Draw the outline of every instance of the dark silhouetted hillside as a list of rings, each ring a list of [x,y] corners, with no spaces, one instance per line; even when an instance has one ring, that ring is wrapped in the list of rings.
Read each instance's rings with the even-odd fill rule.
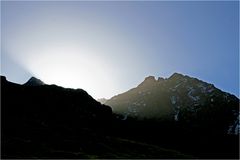
[[[2,132],[2,158],[13,158],[17,157],[20,158],[45,157],[58,156],[54,158],[62,157],[57,154],[52,153],[51,148],[55,149],[58,147],[64,150],[62,147],[66,147],[66,150],[71,150],[72,148],[77,149],[76,143],[68,149],[68,146],[64,146],[64,144],[69,144],[64,141],[73,141],[78,140],[87,145],[87,138],[90,138],[95,132],[94,130],[104,129],[112,118],[112,111],[110,107],[101,104],[95,100],[82,89],[70,89],[64,88],[54,85],[42,85],[41,81],[34,78],[32,78],[24,85],[20,85],[13,83],[7,81],[5,77],[1,77],[1,114],[2,126],[1,124]],[[78,141],[79,147],[82,145]]]
[[[184,158],[191,157],[177,151],[165,149],[158,146],[119,137],[113,136],[115,132],[112,127],[118,120],[113,117],[111,108],[96,101],[82,89],[72,89],[64,88],[54,85],[44,85],[41,80],[32,77],[26,84],[22,85],[17,84],[7,81],[5,77],[1,76],[1,134],[1,158],[56,158],[79,158],[167,158],[176,158],[180,157]]]
[[[127,92],[114,97],[104,105],[96,101],[85,91],[81,89],[71,89],[53,85],[46,85],[40,80],[32,77],[26,84],[22,85],[17,84],[7,81],[5,77],[1,76],[1,158],[49,158],[62,159],[79,158],[77,159],[88,158],[129,158],[147,158],[165,158],[219,158],[239,158],[238,134],[235,134],[239,124],[237,118],[239,100],[235,97],[229,94],[216,89],[214,86],[190,77],[175,74],[168,79],[148,77],[137,87]],[[112,109],[106,105],[110,105],[116,113],[112,113]]]

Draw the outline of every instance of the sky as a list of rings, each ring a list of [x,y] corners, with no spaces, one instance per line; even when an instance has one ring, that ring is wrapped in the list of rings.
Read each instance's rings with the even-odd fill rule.
[[[9,81],[23,84],[33,75],[48,84],[55,84],[72,88],[82,88],[95,98],[108,98],[137,86],[149,75],[166,78],[176,72],[191,76],[213,84],[220,89],[231,93],[239,97],[239,1],[197,1],[193,2],[187,1],[137,1],[124,1],[120,2],[100,1],[70,1],[1,1],[1,75],[6,76]]]

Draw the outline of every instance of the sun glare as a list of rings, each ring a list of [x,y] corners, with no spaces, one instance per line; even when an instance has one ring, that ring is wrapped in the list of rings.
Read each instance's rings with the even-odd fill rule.
[[[112,89],[117,87],[113,84],[114,80],[112,78],[110,69],[107,65],[101,58],[96,56],[93,52],[85,49],[80,49],[69,47],[58,47],[53,48],[49,48],[39,52],[39,53],[29,56],[27,64],[32,73],[38,78],[39,78],[48,84],[56,84],[64,87],[75,88],[81,88],[87,91],[91,95],[95,98],[107,97],[112,94]],[[106,94],[104,96],[102,91]],[[103,87],[107,85],[107,88]]]

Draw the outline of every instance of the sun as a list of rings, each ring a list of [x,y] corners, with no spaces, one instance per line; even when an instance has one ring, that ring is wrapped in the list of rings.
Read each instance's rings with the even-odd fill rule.
[[[64,87],[71,88],[81,88],[85,90],[92,96],[95,98],[100,98],[104,97],[109,98],[110,95],[113,95],[112,91],[117,88],[111,75],[111,70],[109,66],[104,62],[102,58],[92,51],[86,49],[80,48],[82,49],[76,48],[63,46],[59,46],[54,48],[49,48],[36,52],[27,58],[27,66],[36,77],[41,79],[47,84],[56,84]]]

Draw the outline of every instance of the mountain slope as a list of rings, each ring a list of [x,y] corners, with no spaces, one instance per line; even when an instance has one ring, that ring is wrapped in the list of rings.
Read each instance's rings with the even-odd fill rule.
[[[102,105],[91,97],[87,92],[81,89],[73,89],[63,88],[59,86],[53,85],[40,85],[41,80],[34,81],[36,80],[32,78],[24,85],[19,85],[14,83],[8,82],[5,78],[1,78],[1,87],[3,95],[2,96],[2,107],[3,115],[10,120],[14,120],[17,118],[24,120],[23,116],[32,117],[33,122],[42,121],[47,123],[51,123],[56,120],[54,123],[62,123],[57,121],[57,119],[61,117],[61,121],[64,121],[64,123],[69,123],[72,121],[80,120],[83,118],[87,118],[93,120],[99,118],[104,118],[105,114],[110,117],[112,113],[111,108],[105,105]]]
[[[57,150],[61,149],[67,152],[69,150],[75,150],[82,146],[86,146],[89,142],[88,139],[101,139],[101,136],[95,136],[98,128],[103,129],[107,127],[112,116],[112,111],[110,107],[101,104],[95,100],[82,89],[72,89],[64,88],[54,85],[34,85],[37,84],[31,79],[27,82],[34,82],[30,85],[21,85],[6,81],[6,78],[1,76],[1,154],[1,158],[26,158],[39,157],[68,158],[73,156],[55,154],[51,153],[51,150]],[[77,144],[68,142],[69,141],[82,141]]]
[[[72,89],[64,88],[54,85],[20,85],[7,81],[5,77],[1,76],[1,134],[1,158],[19,159],[20,158],[38,158],[68,159],[75,158],[79,159],[88,158],[192,158],[188,154],[184,154],[178,151],[147,143],[148,142],[140,142],[119,136],[113,136],[117,134],[123,135],[117,119],[113,115],[110,107],[101,104],[95,100],[83,90],[79,89]],[[114,130],[113,126],[121,130]]]
[[[129,117],[134,117],[140,119],[153,119],[184,122],[206,127],[215,130],[234,133],[239,130],[239,125],[236,121],[239,115],[239,99],[233,95],[222,91],[212,85],[197,79],[177,73],[174,73],[173,75],[166,79],[160,77],[157,81],[153,76],[146,77],[143,82],[136,87],[126,92],[113,97],[104,104],[111,106],[114,112],[123,115],[123,121]]]
[[[44,85],[44,82],[39,79],[35,78],[36,77],[32,77],[23,85],[28,86],[37,86]]]
[[[89,158],[183,158],[239,158],[238,136],[234,135],[212,134],[211,133],[195,132],[192,127],[183,123],[180,117],[178,121],[174,121],[174,113],[169,117],[170,121],[157,121],[154,119],[146,119],[142,121],[128,117],[123,121],[121,116],[113,114],[110,107],[101,104],[95,100],[83,90],[63,88],[55,85],[44,85],[26,86],[8,82],[5,77],[1,77],[1,158],[45,158],[64,159],[76,158],[80,159]],[[138,86],[144,89],[147,88],[156,88],[154,77],[148,77],[147,82]]]
[[[96,100],[102,104],[103,104],[108,100],[104,98],[101,98]]]

